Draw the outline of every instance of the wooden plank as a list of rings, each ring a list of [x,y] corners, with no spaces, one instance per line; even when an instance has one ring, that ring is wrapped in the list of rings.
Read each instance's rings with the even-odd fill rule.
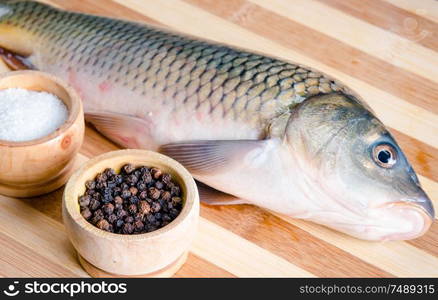
[[[408,0],[384,0],[387,2],[417,15],[435,22],[438,22],[438,12],[436,0],[414,0],[416,1]]]
[[[283,258],[291,263],[320,277],[334,277],[338,276],[353,277],[386,277],[393,276],[390,271],[384,271],[377,265],[373,265],[365,262],[356,256],[344,251],[342,247],[337,247],[330,244],[292,224],[260,208],[249,205],[219,206],[211,206],[203,205],[201,209],[201,215],[205,218],[243,238],[267,250],[271,253]]]
[[[188,258],[188,262],[175,274],[175,277],[182,277],[199,278],[203,277],[216,278],[232,278],[236,276],[204,259],[195,255],[190,253]]]
[[[434,182],[438,182],[438,168],[434,167],[435,164],[438,159],[438,149],[437,149],[419,141],[415,138],[398,131],[392,128],[391,132],[403,150],[408,159],[411,163],[417,173],[434,181]]]
[[[204,218],[201,218],[198,238],[196,239],[192,248],[193,253],[209,261],[213,261],[217,265],[235,275],[241,277],[314,277],[313,274],[298,267],[262,248],[228,231]]]
[[[358,19],[362,20],[387,31],[392,32],[404,38],[422,45],[436,51],[438,50],[438,36],[433,32],[438,32],[438,24],[422,16],[405,10],[382,0],[365,1],[359,0],[352,0],[348,1],[340,0],[317,0],[324,4],[346,13]]]
[[[62,264],[58,264],[52,261],[50,257],[46,257],[37,253],[32,249],[17,241],[15,239],[0,232],[0,243],[2,251],[1,252],[0,264],[2,267],[0,272],[5,272],[4,268],[8,269],[6,273],[8,277],[75,277],[79,274],[67,268],[65,268]]]
[[[151,23],[156,23],[153,19],[147,18],[142,14],[123,5],[113,2],[110,0],[106,0],[104,5],[101,1],[85,0],[79,1],[61,0],[37,0],[37,1],[51,5],[60,8],[72,11],[91,14],[96,14],[109,17],[116,18],[123,18],[128,19],[134,21],[141,21]]]
[[[294,225],[310,233],[316,237],[340,248],[367,262],[384,270],[388,270],[397,277],[438,277],[438,257],[404,242],[371,242],[359,240],[341,233],[339,233],[322,226],[308,222],[276,214],[280,217]],[[436,241],[436,235],[433,239]]]
[[[437,241],[438,231],[438,222],[434,222],[429,230],[425,235],[420,238],[412,240],[406,242],[422,250],[427,252],[432,255],[436,257],[438,257],[438,249],[437,245],[438,245]]]
[[[324,34],[349,45],[366,53],[398,67],[399,71],[406,70],[415,74],[421,78],[426,78],[438,83],[438,69],[435,67],[438,63],[438,57],[434,51],[395,34],[364,22],[320,2],[313,0],[295,0],[293,6],[284,1],[278,0],[265,1],[261,0],[250,0],[251,2],[301,24],[304,24],[314,30]]]
[[[362,2],[358,5],[337,0],[294,1],[294,5],[278,0],[232,0],[225,2],[202,0],[137,1],[131,0],[105,0],[105,5],[96,0],[42,0],[62,8],[164,25],[189,34],[273,55],[287,60],[296,61],[316,68],[339,79],[363,96],[384,122],[390,126],[420,176],[423,186],[438,207],[437,163],[438,159],[437,72],[436,35],[432,35],[422,40],[414,41],[403,31],[403,18],[414,18],[423,29],[434,32],[438,18],[436,1],[428,0],[409,1],[377,0]],[[438,276],[438,226],[436,222],[425,236],[412,241],[378,243],[361,241],[316,224],[279,215],[251,206],[233,206],[213,207],[202,205],[200,230],[187,263],[176,275],[180,277],[289,276]],[[74,250],[66,238],[61,219],[60,200],[63,190],[30,200],[18,200],[0,196],[0,243],[5,251],[0,251],[0,276],[86,276],[77,263]],[[87,126],[85,140],[78,163],[96,155],[120,148]],[[385,38],[386,43],[368,43]],[[323,44],[330,49],[318,50]],[[387,21],[389,13],[393,18]],[[359,39],[356,32],[362,32]]]
[[[4,196],[0,196],[0,227],[3,235],[32,250],[35,254],[58,266],[62,266],[66,270],[64,274],[68,274],[82,277],[88,275],[80,268],[76,259],[75,252],[72,246],[66,236],[63,226],[58,222],[32,208],[23,201],[9,198]],[[6,258],[2,255],[8,255],[2,251],[0,254],[3,260]],[[30,269],[31,261],[27,261]]]
[[[431,180],[426,177],[420,176],[418,176],[419,179],[423,188],[431,199],[436,211],[437,211],[438,205],[438,186],[437,182]],[[436,215],[435,218],[436,220],[438,217],[438,215]]]

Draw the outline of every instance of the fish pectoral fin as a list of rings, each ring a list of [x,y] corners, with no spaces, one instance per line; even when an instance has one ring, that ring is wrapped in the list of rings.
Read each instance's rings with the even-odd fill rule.
[[[138,137],[142,137],[149,136],[150,126],[148,122],[140,118],[129,115],[107,112],[94,112],[90,111],[85,113],[85,120],[94,125],[97,130],[110,139],[119,144],[125,147],[139,147],[138,142]]]
[[[159,150],[160,152],[173,158],[182,164],[194,174],[199,174],[219,172],[233,167],[236,163],[240,162],[251,153],[258,153],[263,152],[268,140],[207,140],[205,141],[192,141],[177,143],[162,145]]]
[[[9,69],[14,71],[19,70],[24,70],[35,69],[28,61],[25,57],[6,49],[2,47],[0,47],[0,57]]]
[[[246,204],[250,204],[250,202],[244,199],[239,198],[232,195],[217,190],[201,182],[196,181],[198,188],[200,199],[200,201],[208,205],[233,205]]]

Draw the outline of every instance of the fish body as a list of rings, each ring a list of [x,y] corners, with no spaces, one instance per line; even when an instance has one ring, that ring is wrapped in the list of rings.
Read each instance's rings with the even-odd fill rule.
[[[229,194],[222,203],[250,203],[292,216],[311,220],[364,239],[374,240],[415,238],[427,231],[434,217],[434,211],[430,200],[421,188],[415,173],[394,139],[365,103],[347,87],[330,77],[308,67],[218,44],[200,40],[144,24],[64,11],[31,1],[3,0],[0,4],[0,46],[23,56],[35,68],[55,75],[70,83],[82,97],[87,120],[109,138],[125,147],[159,150],[173,157],[185,165],[198,180],[215,189]]]

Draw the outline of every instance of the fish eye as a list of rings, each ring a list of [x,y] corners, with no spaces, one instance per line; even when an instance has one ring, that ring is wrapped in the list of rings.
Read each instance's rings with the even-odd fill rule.
[[[380,166],[384,168],[390,168],[396,164],[397,160],[397,151],[394,146],[393,146],[389,144],[380,144],[376,146],[375,146],[373,150],[373,158],[376,163]]]

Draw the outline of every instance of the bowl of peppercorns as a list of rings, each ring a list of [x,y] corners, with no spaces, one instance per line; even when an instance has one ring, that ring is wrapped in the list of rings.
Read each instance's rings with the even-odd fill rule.
[[[171,276],[180,268],[187,258],[187,253],[196,233],[199,214],[199,197],[195,181],[188,171],[180,164],[167,156],[151,151],[130,149],[110,152],[91,159],[75,172],[66,185],[63,197],[63,218],[67,233],[78,254],[79,260],[84,269],[93,277],[128,276],[153,277]]]

